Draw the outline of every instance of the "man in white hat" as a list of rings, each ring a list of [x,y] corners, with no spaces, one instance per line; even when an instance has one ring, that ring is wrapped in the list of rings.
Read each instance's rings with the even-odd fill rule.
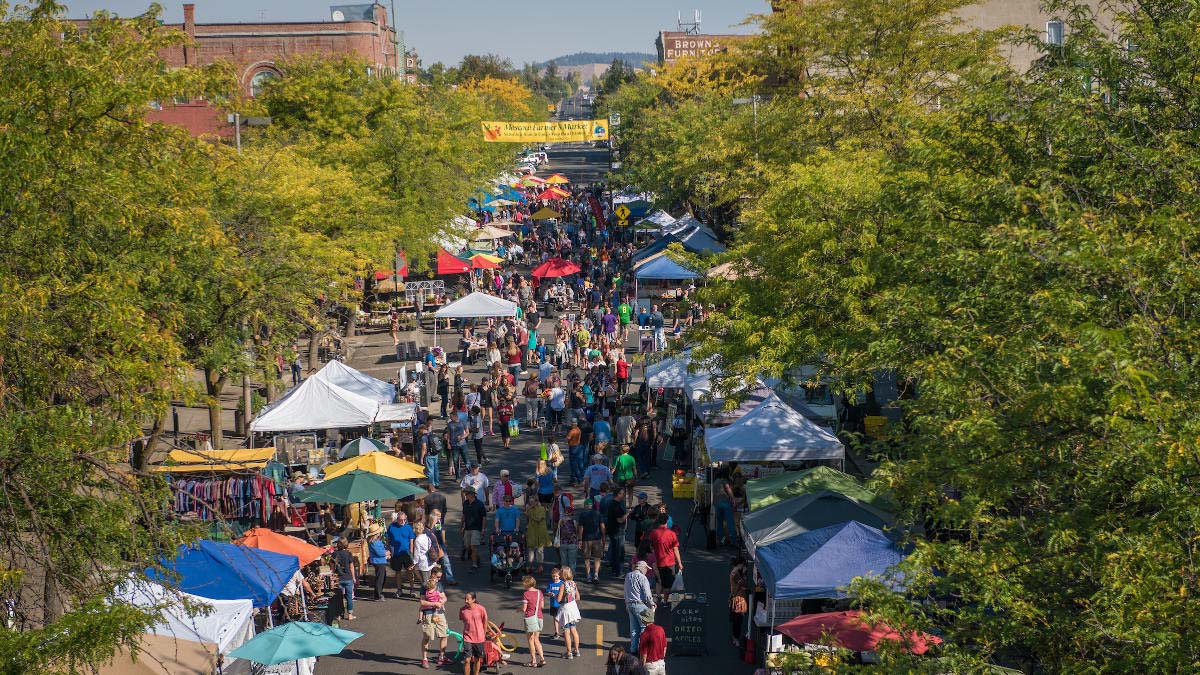
[[[630,647],[629,652],[636,654],[638,650],[640,636],[646,624],[642,615],[648,612],[651,617],[656,608],[652,590],[646,573],[649,569],[649,564],[641,559],[635,565],[632,571],[626,575],[624,583],[624,598],[629,619],[630,633]]]

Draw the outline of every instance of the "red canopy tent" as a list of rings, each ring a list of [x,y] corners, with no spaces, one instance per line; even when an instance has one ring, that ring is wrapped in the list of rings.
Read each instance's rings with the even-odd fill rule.
[[[531,275],[535,277],[553,278],[565,276],[580,272],[581,268],[576,264],[561,258],[551,258],[535,268],[531,271]]]
[[[437,253],[436,270],[436,274],[440,275],[468,273],[471,267],[469,263],[449,253],[443,248],[439,248]]]
[[[906,649],[914,654],[924,654],[931,644],[938,644],[942,640],[933,635],[912,633],[905,637],[886,625],[880,624],[872,626],[864,620],[860,611],[848,611],[803,615],[798,616],[778,626],[776,630],[800,643],[821,644],[823,636],[828,634],[833,644],[856,652],[875,651],[879,643],[884,640],[903,642]]]
[[[553,187],[543,191],[536,196],[535,199],[540,200],[561,200],[570,194],[559,189]]]
[[[470,263],[473,268],[478,269],[499,269],[503,266],[487,256],[482,254],[478,254],[470,257]]]

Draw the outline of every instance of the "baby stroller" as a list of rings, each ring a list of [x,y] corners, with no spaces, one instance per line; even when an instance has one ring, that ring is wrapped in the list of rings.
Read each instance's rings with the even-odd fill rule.
[[[498,574],[503,574],[506,589],[511,587],[514,573],[521,570],[525,567],[525,543],[523,535],[517,534],[493,534],[490,538],[489,545],[491,552],[489,571],[489,580],[493,582]]]

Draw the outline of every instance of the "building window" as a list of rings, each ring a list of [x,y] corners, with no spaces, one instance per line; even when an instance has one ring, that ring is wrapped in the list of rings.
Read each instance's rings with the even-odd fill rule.
[[[1064,39],[1064,23],[1060,20],[1053,20],[1046,23],[1046,40],[1047,44],[1058,46],[1063,45]]]
[[[250,81],[250,92],[252,97],[259,96],[264,86],[272,80],[278,79],[278,74],[270,70],[261,70],[253,75]]]

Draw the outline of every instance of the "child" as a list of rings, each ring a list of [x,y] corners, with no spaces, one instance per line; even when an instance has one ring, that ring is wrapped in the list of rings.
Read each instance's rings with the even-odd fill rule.
[[[647,575],[650,586],[652,590],[656,587],[658,580],[658,573],[657,560],[649,538],[645,536],[638,546],[631,561],[630,568],[633,569],[639,561],[646,561],[649,565],[649,569]]]
[[[546,593],[550,600],[551,608],[554,611],[555,619],[554,625],[555,631],[552,639],[557,639],[561,637],[561,628],[557,616],[560,605],[558,598],[558,593],[563,583],[561,577],[560,568],[556,567],[551,570],[551,580],[546,589]]]
[[[428,614],[431,609],[436,610],[440,610],[440,613],[444,613],[447,596],[438,589],[438,583],[432,579],[426,583],[422,599],[427,603],[433,603],[435,607],[427,607],[423,610],[419,610],[418,619],[420,624],[420,619]]]

